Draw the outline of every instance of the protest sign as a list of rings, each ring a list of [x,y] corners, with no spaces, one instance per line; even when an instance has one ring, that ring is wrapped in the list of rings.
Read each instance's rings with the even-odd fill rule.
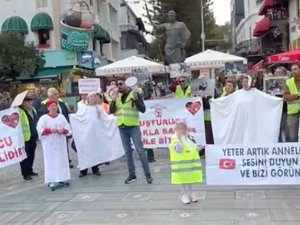
[[[145,102],[147,110],[144,114],[140,114],[140,125],[144,147],[147,148],[168,147],[171,138],[175,133],[174,128],[176,124],[179,120],[185,120],[189,128],[189,132],[196,140],[198,145],[205,145],[205,137],[204,120],[202,98],[187,98],[185,99],[165,99],[146,101]]]
[[[189,66],[185,63],[178,63],[174,64],[170,64],[169,66],[170,72],[170,76],[171,78],[186,77],[190,77],[192,76],[191,67]]]
[[[118,87],[113,85],[108,86],[106,87],[106,91],[105,95],[106,99],[110,102],[113,96],[117,91],[118,93]]]
[[[138,79],[138,83],[145,83],[150,81],[151,79],[151,73],[149,68],[145,67],[143,68],[136,68],[132,70],[132,76],[134,76]]]
[[[95,78],[89,78],[87,79],[79,79],[78,81],[79,93],[82,94],[88,94],[92,92],[101,93],[100,80],[101,79]]]
[[[229,62],[225,63],[225,75],[229,76],[236,75],[246,74],[247,70],[247,65],[242,62],[244,61],[235,61],[233,62]]]
[[[23,102],[28,93],[28,90],[25,91],[20,93],[16,96],[11,105],[11,107],[16,107],[20,106]]]
[[[278,144],[250,145],[211,145],[206,147],[206,170],[207,184],[210,185],[291,185],[300,184],[300,143],[276,143]]]
[[[284,91],[284,86],[287,79],[287,77],[264,77],[263,89],[265,93],[275,96],[279,96],[283,95]]]
[[[21,123],[21,120],[18,109],[11,108],[1,111],[0,112],[0,119],[1,117],[0,126],[0,168],[6,167],[20,162],[21,161],[26,158],[25,145],[24,140]]]
[[[201,79],[195,79],[191,81],[192,92],[192,96],[203,96],[207,97],[209,96],[214,97],[215,95],[215,79],[203,78],[202,76]]]
[[[210,71],[212,70],[205,68],[201,68],[203,69],[199,69],[199,72],[200,74],[198,79],[200,79],[200,77],[203,78],[201,77],[210,78]]]

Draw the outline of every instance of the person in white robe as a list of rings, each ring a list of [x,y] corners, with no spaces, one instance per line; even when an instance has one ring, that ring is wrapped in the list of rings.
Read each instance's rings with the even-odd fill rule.
[[[87,96],[88,95],[84,94],[82,95],[81,96],[81,102],[80,100],[77,104],[77,113],[83,113],[85,108],[87,104]]]
[[[78,165],[80,169],[79,177],[83,177],[87,176],[88,168],[91,168],[94,175],[100,176],[101,174],[98,168],[100,164],[116,160],[124,155],[124,151],[118,130],[116,117],[107,114],[103,109],[102,105],[99,104],[100,100],[99,94],[95,93],[90,93],[88,96],[88,103],[84,109],[84,112],[70,115],[70,122],[72,127],[75,144],[77,149],[78,161]]]
[[[71,179],[70,172],[66,136],[71,136],[71,130],[69,124],[65,118],[62,114],[57,113],[58,109],[58,103],[54,100],[49,100],[46,105],[49,112],[48,114],[42,116],[38,122],[37,127],[38,134],[42,144],[43,150],[44,160],[45,182],[47,184],[51,191],[53,191],[60,185],[69,186],[69,183],[67,181]]]
[[[278,142],[278,137],[279,133],[283,102],[282,99],[268,95],[256,89],[251,87],[252,80],[250,76],[245,76],[242,83],[243,89],[235,91],[234,93],[226,97],[211,100],[211,111],[213,135],[215,144],[221,145],[228,144],[259,144],[264,143],[273,144]]]

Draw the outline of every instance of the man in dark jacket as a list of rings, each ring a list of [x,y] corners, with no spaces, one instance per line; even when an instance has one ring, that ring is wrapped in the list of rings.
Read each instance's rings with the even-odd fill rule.
[[[36,128],[38,120],[38,115],[36,111],[33,106],[33,96],[27,95],[29,96],[26,96],[22,104],[19,108],[20,108],[20,115],[22,127],[25,143],[25,149],[27,156],[28,157],[21,162],[20,161],[21,170],[24,180],[32,180],[32,176],[37,176],[38,174],[33,171],[33,165],[35,156],[35,152],[37,145],[38,133]]]

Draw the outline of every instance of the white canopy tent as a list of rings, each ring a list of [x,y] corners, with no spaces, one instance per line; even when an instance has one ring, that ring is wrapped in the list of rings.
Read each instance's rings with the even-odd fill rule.
[[[190,66],[192,70],[197,70],[203,68],[212,68],[210,69],[219,68],[225,68],[225,63],[232,62],[241,61],[245,64],[247,64],[247,59],[245,58],[220,52],[212,50],[207,50],[205,51],[197,54],[190,57],[186,58],[185,63]]]
[[[168,67],[162,64],[157,63],[143,58],[141,57],[133,56],[128,58],[127,58],[113,63],[96,69],[96,75],[99,76],[107,77],[115,75],[119,75],[132,73],[133,70],[138,69],[146,69],[152,74],[160,74],[168,72]]]

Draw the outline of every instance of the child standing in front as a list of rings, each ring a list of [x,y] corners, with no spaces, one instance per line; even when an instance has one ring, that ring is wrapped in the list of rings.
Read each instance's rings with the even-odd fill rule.
[[[175,136],[173,137],[169,146],[170,153],[171,167],[171,180],[172,184],[181,185],[183,189],[183,193],[181,197],[181,201],[185,204],[198,201],[196,194],[192,192],[192,184],[201,183],[203,179],[201,164],[197,143],[195,141],[192,137],[188,135],[188,128],[185,122],[183,121],[176,124],[175,131]]]

